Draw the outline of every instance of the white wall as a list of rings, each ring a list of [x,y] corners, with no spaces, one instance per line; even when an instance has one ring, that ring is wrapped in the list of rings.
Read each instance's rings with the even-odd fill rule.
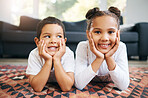
[[[10,0],[0,0],[0,21],[3,21],[11,23],[11,4]]]
[[[125,21],[123,22],[126,24],[131,24],[139,22],[148,22],[148,0],[127,0],[127,6],[125,10],[126,12],[124,14]],[[11,1],[13,0],[0,0],[0,21],[5,21],[10,23],[12,22],[11,17]]]
[[[125,22],[124,20],[125,24],[131,24],[141,22],[148,22],[148,0],[127,0],[127,6],[125,11],[126,11],[124,16],[125,18]]]

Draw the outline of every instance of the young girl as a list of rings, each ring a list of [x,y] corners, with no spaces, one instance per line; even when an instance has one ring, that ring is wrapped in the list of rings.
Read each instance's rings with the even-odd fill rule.
[[[95,8],[91,9],[87,12],[86,17],[88,19],[88,23],[86,33],[87,33],[88,41],[83,41],[78,44],[76,52],[76,59],[75,78],[75,86],[80,89],[83,89],[92,79],[96,81],[97,80],[101,82],[109,81],[112,80],[117,87],[122,90],[124,90],[128,87],[129,83],[129,79],[128,62],[127,58],[126,45],[122,42],[120,42],[120,32],[119,28],[120,24],[119,22],[120,12],[116,7],[111,7],[106,11],[100,11],[99,8]]]
[[[66,40],[65,35],[65,30],[64,26],[60,20],[54,17],[48,17],[39,22],[37,29],[37,37],[34,39],[37,46],[37,48],[36,48],[30,52],[28,60],[28,66],[26,70],[26,73],[29,79],[29,82],[32,87],[35,91],[42,91],[48,80],[51,82],[55,82],[57,81],[63,92],[64,91],[69,91],[73,85],[74,83],[74,64],[75,66],[74,58],[74,54],[65,44]]]

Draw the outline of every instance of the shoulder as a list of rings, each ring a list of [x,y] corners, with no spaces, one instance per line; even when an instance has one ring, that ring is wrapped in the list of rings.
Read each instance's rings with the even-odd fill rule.
[[[28,61],[31,60],[29,61],[36,60],[40,60],[41,59],[38,52],[38,48],[36,48],[32,50],[29,55]]]
[[[120,41],[119,45],[119,49],[126,49],[126,44]]]
[[[66,51],[64,55],[62,56],[65,57],[70,56],[74,56],[74,52],[67,46],[66,47]]]
[[[85,49],[87,48],[89,44],[88,40],[86,41],[82,41],[78,43],[77,48],[78,50],[78,48]]]
[[[38,48],[36,48],[32,50],[29,55],[37,55],[38,53]]]
[[[128,53],[127,52],[126,44],[120,41],[119,46],[115,54],[118,55],[120,54],[121,55]]]

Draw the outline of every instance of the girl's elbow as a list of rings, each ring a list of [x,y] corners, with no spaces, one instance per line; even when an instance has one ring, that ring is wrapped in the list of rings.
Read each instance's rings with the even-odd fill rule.
[[[124,83],[126,84],[121,86],[118,88],[121,90],[126,90],[128,88],[130,81],[130,80],[126,82],[128,83]]]

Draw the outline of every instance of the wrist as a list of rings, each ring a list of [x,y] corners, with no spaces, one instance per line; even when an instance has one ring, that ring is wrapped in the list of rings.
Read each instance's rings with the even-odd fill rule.
[[[57,57],[53,57],[53,62],[60,62],[61,60],[61,58]]]
[[[100,60],[104,60],[104,55],[100,56],[96,56],[96,59]]]

